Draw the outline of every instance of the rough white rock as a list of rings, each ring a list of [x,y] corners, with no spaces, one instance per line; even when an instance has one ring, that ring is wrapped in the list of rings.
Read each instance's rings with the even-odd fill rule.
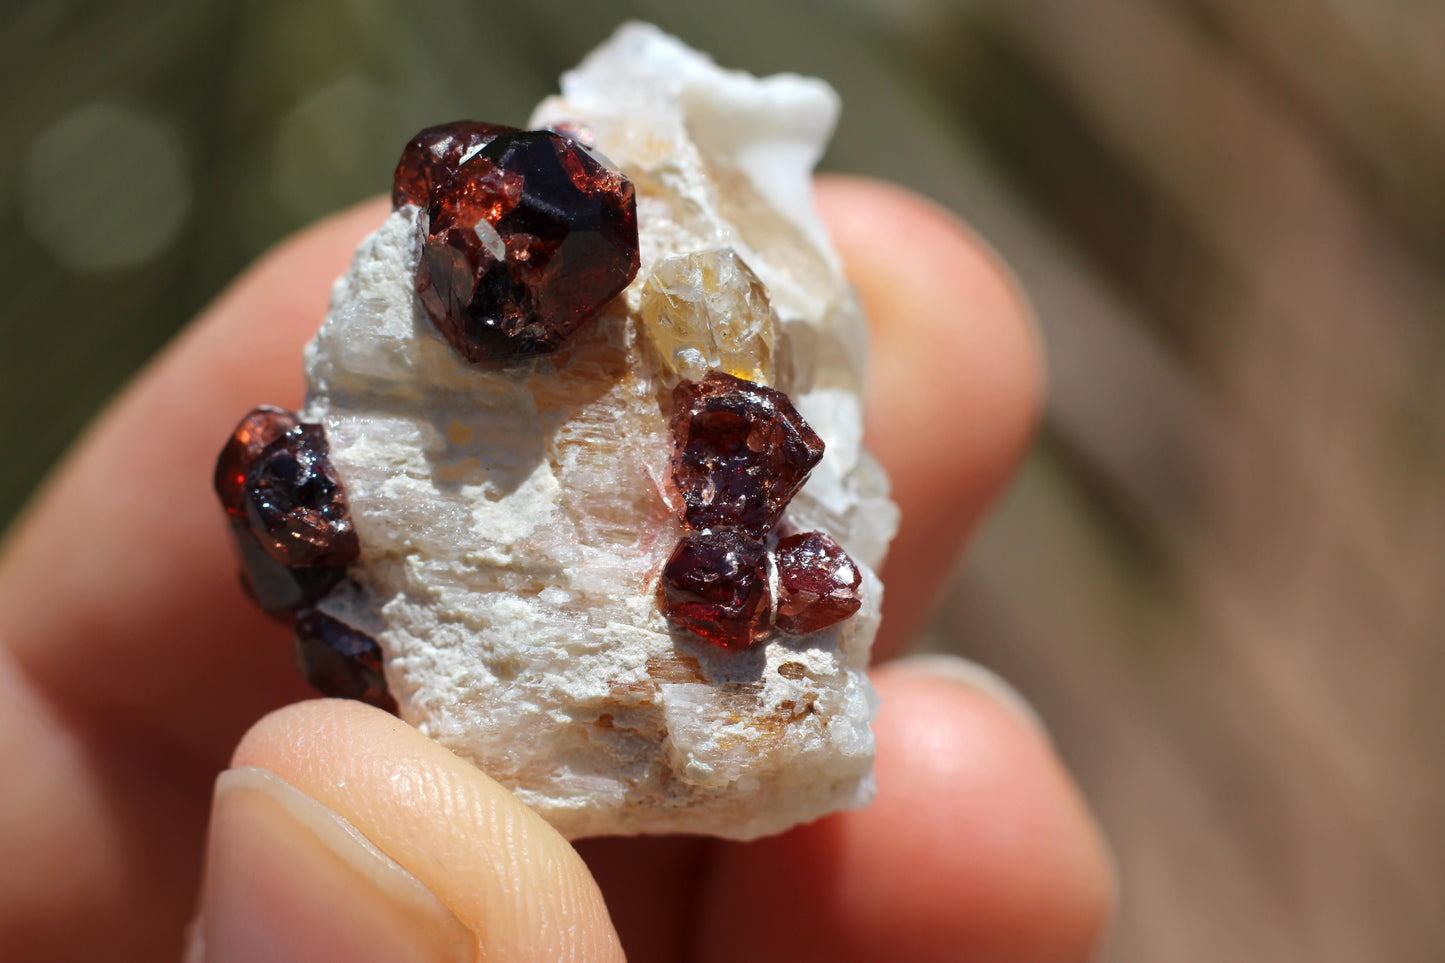
[[[502,781],[566,835],[686,832],[752,839],[870,799],[873,693],[864,674],[883,590],[874,573],[897,524],[884,474],[861,446],[862,320],[813,209],[810,177],[837,115],[837,96],[823,82],[790,75],[760,79],[725,70],[650,26],[631,23],[563,78],[561,93],[538,106],[531,127],[581,122],[637,187],[642,270],[624,294],[558,352],[518,369],[466,364],[436,333],[413,292],[423,213],[406,205],[359,247],[353,266],[335,285],[330,315],[307,351],[308,419],[324,422],[363,548],[353,580],[324,600],[323,609],[373,634],[385,649],[387,678],[405,719]],[[656,605],[656,576],[682,533],[666,493],[670,454],[667,402],[676,375],[651,352],[639,304],[651,269],[661,258],[730,247],[764,286],[774,312],[773,384],[788,392],[827,445],[826,457],[788,511],[794,525],[832,533],[864,570],[864,608],[849,621],[804,638],[777,636],[740,653],[722,650],[669,627]]]

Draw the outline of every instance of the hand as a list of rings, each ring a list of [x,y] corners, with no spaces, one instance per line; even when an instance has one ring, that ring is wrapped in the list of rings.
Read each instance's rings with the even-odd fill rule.
[[[1029,712],[984,673],[951,658],[881,666],[874,675],[884,703],[877,722],[879,798],[870,806],[746,845],[693,838],[600,839],[571,846],[491,779],[388,715],[353,702],[314,700],[292,666],[288,634],[243,598],[210,480],[215,453],[239,416],[257,403],[301,403],[300,353],[357,241],[385,216],[375,202],[335,217],[283,244],[247,273],[130,386],[83,439],[11,534],[0,560],[0,750],[7,785],[0,797],[0,960],[160,960],[180,957],[184,925],[196,910],[213,783],[232,757],[215,793],[203,905],[206,961],[467,959],[614,961],[646,961],[1086,960],[1113,900],[1109,862],[1094,825]],[[1024,308],[995,264],[954,221],[914,196],[869,181],[824,179],[819,202],[874,327],[868,441],[892,475],[904,522],[884,574],[888,591],[879,658],[895,655],[925,614],[964,538],[1020,458],[1040,405],[1039,360]]]

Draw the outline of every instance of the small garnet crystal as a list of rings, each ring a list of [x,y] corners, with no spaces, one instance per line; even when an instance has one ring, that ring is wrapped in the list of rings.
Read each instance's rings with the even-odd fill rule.
[[[241,420],[218,458],[214,482],[217,493],[228,514],[234,519],[245,519],[245,486],[248,473],[266,447],[299,425],[299,421],[293,413],[274,406],[262,406],[253,410]]]
[[[683,520],[690,529],[735,528],[760,539],[777,523],[785,507],[823,456],[824,443],[802,418],[783,392],[715,371],[699,382],[682,381],[675,390],[671,430],[675,446],[673,478],[684,502]]]
[[[267,612],[289,619],[293,616],[298,661],[310,683],[325,695],[361,700],[395,714],[398,706],[387,690],[378,643],[371,637],[310,607],[345,579],[347,565],[359,555],[359,542],[350,520],[346,495],[329,459],[329,448],[322,425],[302,423],[295,413],[263,405],[241,420],[218,458],[214,485],[229,519],[243,567],[242,580],[247,593]]]
[[[779,599],[774,617],[777,628],[786,633],[796,635],[808,634],[837,623],[853,615],[862,606],[858,591],[862,573],[834,539],[820,531],[788,535],[779,541],[775,553],[779,587]]]
[[[553,351],[630,283],[639,268],[635,191],[631,182],[588,149],[549,130],[499,135],[444,182],[433,187],[430,198],[428,231],[417,273],[417,289],[423,305],[439,331],[457,351],[472,362],[505,361]]]
[[[409,142],[403,152],[394,174],[392,196],[393,209],[411,203],[427,209],[430,205],[433,191],[452,177],[461,164],[500,135],[517,132],[517,127],[473,121],[460,121],[423,129]]]
[[[359,700],[395,714],[398,705],[388,691],[382,667],[382,653],[379,645],[372,637],[314,609],[298,612],[294,628],[297,647],[297,660],[308,681],[325,696]]]
[[[664,568],[659,589],[664,613],[671,623],[726,648],[746,648],[775,629],[791,635],[806,635],[845,620],[860,609],[861,572],[835,540],[821,532],[795,533],[782,519],[783,511],[823,456],[824,445],[783,392],[713,370],[700,381],[681,381],[674,391],[671,429],[675,450],[671,480],[683,498],[683,521],[692,532],[683,538]],[[777,609],[770,610],[769,570],[776,571]],[[771,554],[765,540],[780,538]]]
[[[659,588],[663,612],[672,623],[724,648],[744,648],[765,637],[769,630],[770,594],[765,544],[733,530],[710,533],[695,533],[684,536],[664,567]]]
[[[346,565],[357,557],[360,547],[350,521],[345,494],[330,462],[323,428],[304,424],[291,412],[268,406],[255,409],[239,423],[218,459],[214,485],[229,518],[243,566],[243,585],[260,606],[271,613],[284,613],[315,600],[343,579]]]
[[[289,565],[345,565],[355,559],[360,548],[350,520],[345,493],[329,460],[324,430],[318,425],[300,424],[263,448],[246,475],[244,503],[247,521],[260,543],[274,559]]]

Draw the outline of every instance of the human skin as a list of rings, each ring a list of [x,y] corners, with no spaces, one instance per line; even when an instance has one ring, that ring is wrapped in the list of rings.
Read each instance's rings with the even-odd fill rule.
[[[1106,849],[1083,803],[1034,718],[994,683],[962,662],[883,662],[873,674],[884,703],[877,720],[879,796],[872,805],[748,844],[686,838],[604,839],[570,845],[484,774],[385,714],[355,703],[313,699],[292,665],[288,633],[244,599],[209,482],[216,450],[240,415],[260,402],[298,407],[304,392],[299,352],[323,315],[330,284],[386,209],[377,201],[332,217],[278,246],[241,277],[119,396],[46,483],[0,550],[0,854],[0,960],[179,959],[186,922],[204,905],[207,960],[330,959],[326,934],[352,934],[348,959],[448,959],[435,934],[461,932],[484,960],[627,960],[1068,961],[1088,959],[1107,921],[1115,891]],[[833,177],[819,181],[819,205],[873,327],[867,442],[892,475],[903,524],[882,575],[889,589],[876,658],[894,659],[925,618],[960,548],[1023,454],[1041,403],[1041,360],[1026,309],[1006,274],[967,229],[922,199],[878,182]],[[337,854],[309,818],[362,834],[391,861],[370,876]],[[264,770],[278,795],[229,789],[244,780],[227,776],[211,817],[213,784],[227,766]],[[236,942],[237,920],[270,950]],[[301,799],[306,817],[283,814],[280,798]]]

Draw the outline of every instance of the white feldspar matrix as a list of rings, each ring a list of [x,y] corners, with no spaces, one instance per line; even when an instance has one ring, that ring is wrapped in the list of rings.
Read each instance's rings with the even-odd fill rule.
[[[588,131],[596,147],[635,184],[641,265],[633,283],[555,353],[512,365],[469,364],[443,340],[418,302],[415,277],[427,213],[405,203],[363,245],[334,289],[329,316],[306,352],[307,420],[324,424],[362,546],[350,580],[323,600],[321,610],[376,637],[384,651],[385,673],[403,718],[505,784],[567,836],[684,832],[750,839],[868,801],[873,791],[872,691],[865,674],[883,592],[875,573],[897,524],[886,477],[861,444],[865,325],[812,206],[811,173],[836,120],[837,97],[822,81],[788,75],[760,79],[726,70],[648,25],[628,24],[562,79],[562,92],[538,105],[529,127]],[[826,444],[826,455],[786,511],[788,525],[834,537],[862,569],[862,609],[841,623],[805,636],[772,635],[749,648],[727,651],[668,624],[658,605],[658,573],[684,533],[669,480],[671,389],[714,368],[783,390]]]

